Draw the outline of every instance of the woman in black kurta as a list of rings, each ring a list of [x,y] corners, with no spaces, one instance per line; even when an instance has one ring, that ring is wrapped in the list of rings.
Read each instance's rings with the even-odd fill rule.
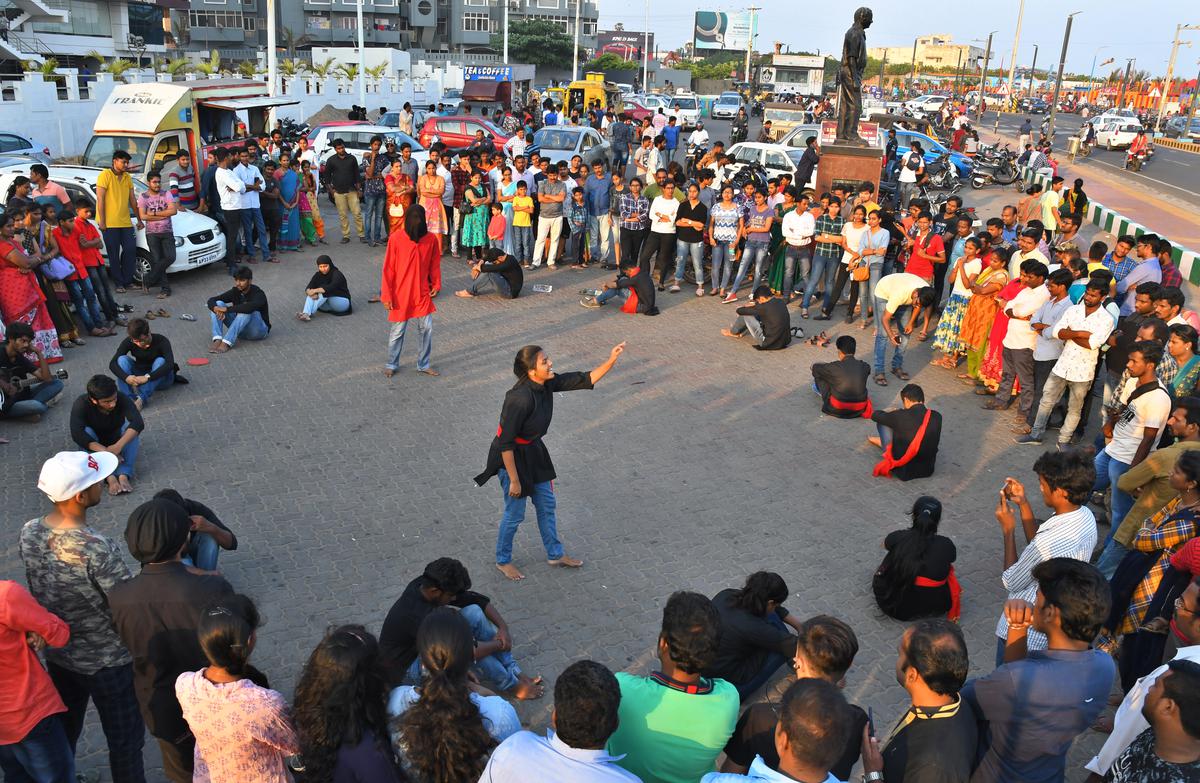
[[[951,619],[957,619],[955,611],[957,583],[953,576],[953,564],[956,559],[956,547],[950,539],[937,533],[943,507],[938,500],[929,496],[921,496],[913,503],[911,528],[890,533],[883,542],[887,553],[873,579],[873,590],[878,605],[889,616],[904,621],[927,617],[951,615]]]
[[[590,372],[553,373],[551,360],[539,346],[525,346],[516,355],[513,370],[519,381],[506,393],[501,412],[499,427],[491,445],[485,470],[474,479],[479,487],[498,474],[504,496],[504,512],[501,520],[496,550],[497,568],[510,579],[517,580],[525,578],[512,562],[512,545],[517,528],[524,518],[527,497],[532,499],[537,515],[539,529],[550,566],[581,567],[582,561],[566,556],[557,535],[555,509],[556,503],[552,482],[556,475],[543,439],[549,428],[553,413],[554,393],[591,388],[612,369],[625,346],[624,342],[612,348],[608,359]]]

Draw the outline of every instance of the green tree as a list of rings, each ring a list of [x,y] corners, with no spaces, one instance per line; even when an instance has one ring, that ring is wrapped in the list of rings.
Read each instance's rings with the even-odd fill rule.
[[[245,78],[250,79],[254,78],[258,73],[258,65],[257,61],[247,60],[239,63],[237,70],[238,74]]]
[[[691,72],[693,79],[730,79],[736,64],[735,60],[730,60],[714,62],[710,60],[701,60],[699,61],[681,61],[677,67]]]
[[[216,50],[212,50],[209,59],[198,63],[195,67],[196,71],[206,76],[220,73],[221,69],[221,62],[219,54]]]
[[[193,69],[192,63],[185,58],[177,58],[166,61],[163,65],[163,72],[170,74],[173,78],[185,75]]]
[[[609,52],[601,55],[585,64],[584,71],[613,71],[636,70],[640,67],[638,63],[628,60],[623,59],[619,55]]]
[[[310,70],[316,76],[321,79],[327,78],[333,71],[336,63],[332,57],[320,62],[313,61]]]
[[[571,66],[573,59],[573,39],[557,25],[551,21],[539,19],[530,19],[511,22],[509,26],[509,53],[511,61],[551,67],[567,68]],[[498,52],[503,50],[503,33],[494,33],[491,37],[491,48]]]
[[[348,81],[356,81],[359,75],[360,70],[358,64],[350,63],[342,63],[337,66],[337,70],[344,79]]]

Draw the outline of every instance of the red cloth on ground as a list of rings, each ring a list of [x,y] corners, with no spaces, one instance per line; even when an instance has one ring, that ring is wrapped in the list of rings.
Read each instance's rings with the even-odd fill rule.
[[[382,272],[381,300],[389,306],[388,319],[392,322],[401,322],[426,316],[436,311],[431,296],[431,291],[441,289],[440,250],[437,237],[429,233],[414,243],[403,229],[390,233]]]
[[[948,584],[951,597],[951,607],[947,615],[948,619],[958,622],[961,612],[961,586],[957,579],[954,567],[951,565],[947,578],[939,581],[924,577],[917,576],[913,585],[920,587],[940,587]]]
[[[921,447],[931,415],[931,411],[927,410],[918,431],[904,454],[897,459],[893,457],[891,443],[884,449],[881,461],[874,468],[873,475],[877,477],[890,476],[893,468],[903,466],[915,458]]]
[[[0,745],[14,744],[22,739],[44,718],[67,709],[38,657],[26,642],[26,632],[35,632],[51,646],[60,647],[67,643],[70,633],[66,623],[40,605],[24,587],[14,581],[0,580],[0,667],[4,672],[4,685],[0,690]]]

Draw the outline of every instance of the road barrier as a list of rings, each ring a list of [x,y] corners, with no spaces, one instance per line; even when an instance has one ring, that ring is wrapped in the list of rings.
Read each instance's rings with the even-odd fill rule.
[[[1200,286],[1200,254],[1177,243],[1166,233],[1156,231],[1094,201],[1089,201],[1084,217],[1086,221],[1116,236],[1128,235],[1137,236],[1147,233],[1152,233],[1172,241],[1173,248],[1172,259],[1184,278],[1194,286]],[[1022,179],[1026,184],[1038,183],[1048,190],[1051,185],[1051,177],[1023,167]],[[1195,301],[1200,298],[1200,291],[1191,291],[1188,300]]]
[[[1200,144],[1192,141],[1176,139],[1171,139],[1164,137],[1156,137],[1153,144],[1161,146],[1193,153],[1200,154]]]

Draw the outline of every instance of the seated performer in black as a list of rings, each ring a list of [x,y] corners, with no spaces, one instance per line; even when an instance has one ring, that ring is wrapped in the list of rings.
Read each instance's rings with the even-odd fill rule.
[[[759,350],[780,350],[789,346],[792,336],[790,318],[785,299],[775,297],[768,285],[760,285],[754,290],[754,303],[736,309],[736,317],[731,326],[721,331],[724,336],[738,339],[743,334],[748,332],[754,340],[754,347]]]
[[[903,481],[931,476],[934,471],[942,426],[941,414],[925,407],[922,387],[910,383],[901,390],[902,408],[894,411],[875,411],[870,418],[877,423],[879,436],[870,436],[867,441],[883,449],[883,458],[872,471],[875,476],[894,476]]]
[[[871,375],[871,367],[865,362],[855,358],[856,339],[849,335],[841,335],[836,342],[838,360],[834,362],[814,363],[811,369],[813,379],[812,389],[822,397],[822,413],[841,418],[870,418],[874,411],[868,395],[867,382]]]
[[[526,346],[519,350],[514,361],[514,372],[519,381],[506,393],[500,416],[500,423],[490,448],[484,472],[474,478],[479,487],[498,474],[504,495],[504,510],[500,525],[496,549],[496,566],[508,579],[519,580],[525,577],[512,562],[512,544],[518,527],[524,518],[527,497],[533,498],[539,529],[550,565],[576,568],[582,566],[582,561],[566,556],[557,535],[555,509],[556,499],[552,483],[556,474],[543,438],[547,432],[552,418],[555,392],[590,389],[612,369],[625,346],[624,341],[613,348],[607,360],[590,372],[553,373],[551,361],[540,346]]]

